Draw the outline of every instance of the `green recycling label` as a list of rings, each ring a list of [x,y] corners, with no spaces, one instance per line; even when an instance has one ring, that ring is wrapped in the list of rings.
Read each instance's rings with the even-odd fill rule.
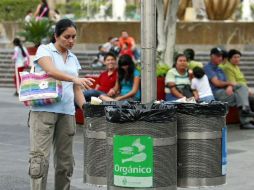
[[[116,135],[113,142],[114,164],[114,186],[131,187],[153,187],[153,139],[148,136],[120,136]]]

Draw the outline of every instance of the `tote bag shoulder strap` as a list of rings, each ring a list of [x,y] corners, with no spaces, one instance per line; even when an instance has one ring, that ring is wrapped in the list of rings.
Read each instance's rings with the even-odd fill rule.
[[[33,63],[30,70],[30,73],[34,73],[35,71],[35,67]],[[51,55],[52,56],[50,56],[53,63],[54,65],[54,61],[52,51],[49,51]],[[47,48],[50,49],[50,45],[48,43]]]

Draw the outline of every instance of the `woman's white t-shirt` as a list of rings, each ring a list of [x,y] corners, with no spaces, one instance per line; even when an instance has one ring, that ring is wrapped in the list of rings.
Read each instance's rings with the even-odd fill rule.
[[[201,98],[213,95],[213,93],[212,93],[208,79],[206,75],[204,75],[201,79],[193,78],[191,82],[191,87],[193,90],[197,90],[199,97]]]

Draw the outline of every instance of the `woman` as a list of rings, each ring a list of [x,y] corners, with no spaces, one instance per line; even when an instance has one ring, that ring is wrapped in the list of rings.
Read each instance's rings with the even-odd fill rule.
[[[41,2],[37,7],[36,11],[35,11],[34,15],[37,19],[38,20],[42,18],[43,17],[48,18],[49,16],[49,7],[47,1],[48,0],[41,0]]]
[[[226,76],[228,81],[231,82],[235,83],[237,86],[241,86],[246,87],[249,93],[249,100],[250,106],[252,111],[254,111],[254,94],[252,90],[248,87],[247,81],[245,77],[243,72],[241,71],[240,66],[241,56],[242,56],[241,52],[235,49],[232,49],[228,51],[228,62],[221,67],[223,70]]]
[[[140,101],[141,100],[140,83],[140,73],[135,67],[134,63],[132,59],[129,55],[123,55],[119,57],[118,66],[118,79],[114,88],[114,92],[120,92],[120,94],[114,99],[117,100],[124,100],[131,99],[136,101]]]
[[[14,82],[16,87],[16,91],[14,95],[16,95],[17,96],[19,91],[20,85],[20,75],[19,73],[24,71],[25,68],[29,66],[29,55],[27,49],[22,45],[20,40],[19,38],[15,38],[13,41],[14,49],[14,53],[12,57],[12,59],[15,63],[15,71]]]
[[[188,98],[193,96],[190,86],[190,79],[189,79],[187,59],[185,55],[183,54],[178,54],[175,59],[175,62],[172,69],[169,70],[166,76],[165,81],[165,85],[166,101],[173,101],[184,97]]]
[[[226,76],[228,81],[233,82],[237,84],[247,86],[247,81],[239,66],[240,64],[241,54],[242,56],[241,52],[235,49],[232,49],[228,51],[228,62],[225,63],[222,68]]]
[[[49,162],[51,144],[53,144],[54,151],[55,181],[55,190],[65,190],[70,189],[70,178],[72,175],[74,162],[72,149],[73,141],[73,137],[75,133],[75,112],[74,101],[82,109],[83,105],[85,101],[82,88],[85,89],[89,89],[94,80],[89,78],[78,78],[78,70],[81,69],[80,65],[75,55],[70,50],[74,45],[76,38],[76,26],[70,19],[64,19],[56,23],[54,37],[51,44],[45,45],[41,45],[37,51],[34,62],[36,72],[40,71],[44,71],[49,75],[58,80],[62,81],[63,89],[63,95],[60,102],[54,104],[38,107],[32,107],[30,112],[28,121],[30,129],[30,162],[29,173],[31,177],[31,186],[33,190],[37,189],[46,190],[46,184]]]

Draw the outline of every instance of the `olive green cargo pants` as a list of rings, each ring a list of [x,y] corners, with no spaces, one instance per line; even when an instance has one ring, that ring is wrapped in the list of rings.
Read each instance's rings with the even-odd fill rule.
[[[76,125],[74,116],[70,115],[54,113],[44,112],[37,112],[31,111],[29,114],[28,124],[30,128],[30,145],[29,174],[31,177],[31,190],[46,190],[47,177],[48,173],[51,145],[53,144],[54,163],[55,173],[55,190],[70,190],[70,179],[72,175],[73,171],[74,162],[73,153],[73,138],[76,130]]]

